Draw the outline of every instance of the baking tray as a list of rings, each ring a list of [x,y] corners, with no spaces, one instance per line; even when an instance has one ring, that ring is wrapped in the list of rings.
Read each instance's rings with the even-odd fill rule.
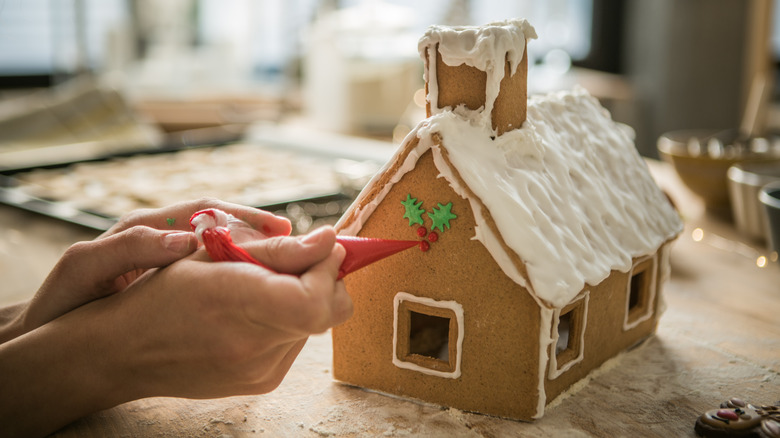
[[[116,223],[118,215],[102,211],[100,207],[93,208],[73,203],[72,200],[50,195],[46,190],[30,193],[29,184],[24,181],[24,176],[37,171],[63,172],[76,166],[116,162],[124,160],[128,162],[154,156],[165,156],[197,150],[219,151],[236,146],[235,138],[223,138],[215,142],[214,135],[198,135],[167,142],[165,146],[148,150],[102,156],[39,166],[30,166],[10,168],[0,168],[0,203],[58,219],[63,221],[98,230],[106,230]],[[238,202],[247,205],[260,208],[289,217],[293,223],[294,233],[303,233],[324,223],[334,223],[353,199],[348,190],[344,190],[331,184],[322,184],[326,187],[309,187],[302,190],[291,190],[286,196],[267,202]],[[260,144],[252,147],[264,148]]]
[[[32,196],[17,190],[18,182],[11,176],[0,174],[0,203],[88,228],[100,231],[106,231],[117,222],[117,218],[102,212],[76,208],[59,201]],[[288,217],[293,223],[293,234],[301,234],[322,224],[333,224],[341,215],[354,199],[343,192],[292,199],[284,202],[262,205],[251,205],[278,215]]]

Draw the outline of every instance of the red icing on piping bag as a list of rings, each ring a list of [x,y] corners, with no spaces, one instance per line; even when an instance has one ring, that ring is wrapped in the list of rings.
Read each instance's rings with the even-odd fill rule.
[[[190,220],[191,227],[198,237],[204,244],[206,250],[210,257],[215,261],[224,261],[247,262],[268,268],[256,260],[246,251],[234,243],[227,227],[227,219],[229,216],[223,212],[212,209],[208,209],[197,212],[193,215]]]
[[[234,243],[227,225],[228,219],[233,218],[220,210],[208,209],[195,213],[190,220],[191,227],[198,237],[203,242],[209,256],[215,261],[247,262],[270,269],[255,259],[245,250]],[[335,240],[346,249],[346,255],[339,269],[338,280],[363,267],[404,250],[418,245],[419,241],[407,240],[395,240],[346,236],[337,236]]]

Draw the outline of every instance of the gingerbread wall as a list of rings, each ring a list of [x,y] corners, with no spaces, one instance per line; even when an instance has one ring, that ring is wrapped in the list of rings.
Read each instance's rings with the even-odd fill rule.
[[[526,290],[508,278],[479,241],[473,240],[475,223],[468,201],[459,197],[435,168],[431,152],[427,150],[418,161],[416,167],[397,182],[365,223],[359,236],[397,239],[417,239],[417,225],[410,226],[402,202],[409,196],[423,202],[422,208],[428,211],[439,204],[452,203],[452,212],[458,215],[426,252],[413,248],[360,270],[345,278],[346,285],[355,305],[355,314],[348,322],[333,329],[334,351],[334,374],[337,379],[351,384],[466,410],[529,421],[538,413],[539,355],[540,329],[555,337],[556,315],[545,317],[556,310],[542,309]],[[545,403],[549,402],[603,363],[653,333],[657,324],[663,261],[660,252],[653,257],[655,265],[651,272],[650,317],[627,328],[625,321],[631,273],[614,272],[597,286],[587,286],[587,312],[580,315],[585,321],[581,355],[562,371],[550,371],[550,363],[544,363]],[[423,374],[418,371],[400,368],[394,364],[394,298],[400,292],[439,301],[454,301],[462,305],[464,331],[460,375],[457,379]],[[382,188],[397,169],[392,167],[372,190]],[[637,258],[637,266],[647,266],[650,262]],[[416,140],[404,146],[408,150],[416,146]],[[426,217],[425,225],[429,231],[432,223]],[[371,192],[366,199],[371,200],[376,192]],[[586,300],[574,299],[575,304]]]
[[[589,291],[588,318],[584,336],[584,359],[556,378],[549,380],[549,372],[545,384],[548,403],[572,385],[609,359],[628,349],[654,333],[662,304],[661,291],[661,250],[656,256],[656,262],[654,299],[651,303],[652,313],[648,319],[628,329],[624,329],[624,315],[626,314],[627,296],[626,290],[630,274],[613,270],[608,278],[596,286],[585,286]],[[634,259],[635,263],[641,259]]]
[[[539,308],[527,292],[504,275],[480,242],[473,240],[475,223],[468,202],[455,194],[443,178],[436,178],[437,172],[429,150],[419,160],[416,168],[396,183],[358,235],[398,239],[417,239],[416,226],[409,226],[402,203],[408,195],[423,201],[422,208],[429,210],[439,204],[453,203],[452,210],[458,217],[450,222],[451,228],[439,233],[439,240],[431,244],[427,253],[414,248],[364,268],[344,278],[355,305],[355,315],[346,323],[333,329],[334,353],[334,374],[336,379],[360,386],[466,410],[513,418],[529,420],[536,414],[538,391],[538,344],[540,323]],[[398,292],[444,301],[455,301],[462,305],[464,330],[462,350],[461,375],[458,379],[426,375],[416,371],[400,368],[393,364],[393,299]],[[426,226],[430,229],[432,223],[426,218]]]

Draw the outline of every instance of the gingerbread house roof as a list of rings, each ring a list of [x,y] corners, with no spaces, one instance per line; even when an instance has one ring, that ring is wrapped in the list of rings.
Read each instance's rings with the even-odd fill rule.
[[[430,149],[440,174],[460,196],[469,200],[478,224],[474,238],[483,243],[505,274],[551,307],[564,307],[588,284],[595,285],[607,278],[612,270],[626,272],[632,267],[632,258],[654,253],[662,244],[675,237],[682,229],[681,219],[652,178],[645,163],[636,150],[630,128],[615,122],[597,100],[581,88],[570,91],[529,98],[527,119],[523,127],[491,139],[493,132],[487,124],[480,124],[452,112],[442,112],[421,122],[382,171],[370,182],[350,209],[343,218],[354,218],[337,226],[344,234],[356,234],[395,182],[414,168],[417,158]],[[395,172],[384,187],[375,187],[381,176],[392,168]],[[523,262],[525,275],[521,274],[511,251]],[[481,211],[483,205],[489,212],[493,223],[487,223]],[[411,152],[403,147],[416,144]]]
[[[526,40],[537,37],[534,30],[525,20],[509,20],[480,27],[446,28],[432,27],[420,41],[419,49],[426,63],[429,114],[405,140],[393,158],[364,189],[336,227],[344,234],[357,234],[395,182],[414,168],[418,158],[430,149],[437,168],[457,194],[469,201],[477,224],[475,239],[482,242],[506,275],[525,288],[546,306],[562,308],[578,295],[587,284],[596,285],[608,277],[612,270],[628,272],[635,258],[652,254],[682,231],[681,219],[652,178],[645,163],[635,148],[631,129],[612,120],[607,110],[582,88],[529,98],[520,119],[501,121],[496,111],[507,78],[527,65],[524,55]],[[484,72],[484,89],[457,91],[463,95],[482,95],[482,106],[443,105],[436,77],[449,66],[464,64]],[[526,101],[525,83],[515,97],[504,96],[503,112]],[[448,83],[463,88],[463,79]],[[524,72],[516,76],[525,79]]]

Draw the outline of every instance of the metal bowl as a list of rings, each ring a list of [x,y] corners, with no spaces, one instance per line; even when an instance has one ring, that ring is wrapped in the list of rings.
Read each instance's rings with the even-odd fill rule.
[[[780,181],[776,181],[768,184],[761,189],[759,193],[759,199],[764,206],[767,220],[766,227],[766,235],[770,249],[776,252],[780,251]]]
[[[735,164],[729,168],[727,174],[729,186],[729,192],[733,216],[738,231],[751,238],[762,241],[765,237],[766,220],[763,207],[759,201],[758,196],[760,189],[767,184],[780,180],[780,160],[770,160],[761,162],[746,162]]]
[[[660,156],[672,165],[685,186],[702,199],[708,210],[730,214],[730,201],[727,174],[729,168],[738,163],[753,161],[764,161],[772,159],[780,159],[780,141],[761,138],[755,138],[747,140],[740,139],[736,132],[731,130],[720,131],[708,130],[681,130],[666,133],[659,138],[657,145]]]

